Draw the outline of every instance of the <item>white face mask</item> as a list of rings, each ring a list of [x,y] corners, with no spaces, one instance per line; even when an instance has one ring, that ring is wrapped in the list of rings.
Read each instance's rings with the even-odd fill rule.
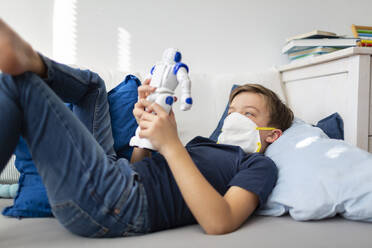
[[[237,112],[233,112],[226,117],[220,135],[219,135],[217,143],[221,144],[225,144],[239,146],[247,153],[252,153],[261,151],[261,142],[260,137],[259,130],[273,130],[277,128],[265,127],[259,127],[249,118]]]

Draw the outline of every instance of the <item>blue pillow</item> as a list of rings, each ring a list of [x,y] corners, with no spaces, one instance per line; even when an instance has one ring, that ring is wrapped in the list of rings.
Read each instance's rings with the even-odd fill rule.
[[[118,156],[126,158],[130,160],[133,149],[134,148],[129,146],[129,142],[132,136],[134,136],[137,127],[137,123],[134,117],[132,112],[135,104],[137,102],[138,96],[137,88],[141,85],[141,83],[138,78],[132,75],[128,75],[118,86],[111,90],[108,94],[108,100],[110,107],[111,122],[113,135],[114,139],[114,148]]]
[[[321,128],[329,138],[334,139],[339,139],[344,140],[344,128],[343,121],[341,117],[338,113],[335,113],[319,121],[316,126],[317,127]]]
[[[219,121],[217,126],[210,136],[209,139],[213,140],[213,141],[217,142],[218,138],[219,134],[220,135],[224,122],[224,121],[227,116],[228,112],[229,104],[227,103],[226,107]],[[231,91],[232,91],[239,86],[234,84],[231,89]]]
[[[305,123],[299,120],[295,120],[292,126],[284,132],[280,138],[268,147],[265,154],[273,160],[278,168],[278,181],[266,204],[258,214],[278,216],[288,213],[296,220],[316,220],[331,217],[339,214],[348,219],[372,222],[372,154],[351,145],[341,140],[330,139],[318,128]]]
[[[45,188],[33,162],[26,143],[23,138],[21,138],[16,148],[15,153],[16,156],[15,165],[20,174],[19,183],[18,181],[19,186],[17,194],[14,200],[13,206],[7,207],[3,210],[2,214],[6,216],[19,217],[48,217],[52,216],[51,208],[49,204]]]
[[[16,159],[15,164],[20,173],[19,186],[17,194],[13,206],[8,207],[3,210],[2,214],[7,216],[20,217],[47,217],[52,216],[52,212],[49,203],[45,188],[33,162],[26,143],[21,137],[15,151]],[[114,148],[119,157],[124,157],[129,160],[132,154],[133,148],[129,146],[129,140],[135,133],[137,126],[136,121],[132,113],[133,109],[138,97],[137,89],[141,82],[134,75],[128,75],[120,84],[108,93],[108,100],[110,107],[110,113],[114,142]],[[72,110],[73,104],[66,103],[66,106]]]

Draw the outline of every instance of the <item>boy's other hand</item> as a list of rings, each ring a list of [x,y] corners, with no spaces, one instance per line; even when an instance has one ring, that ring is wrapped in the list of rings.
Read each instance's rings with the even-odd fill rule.
[[[140,99],[144,99],[155,91],[157,89],[154,87],[150,86],[151,79],[146,79],[142,84],[142,85],[138,87],[138,98]]]
[[[139,125],[141,117],[142,117],[142,115],[145,111],[145,106],[139,101],[134,105],[133,114],[134,116],[138,125]]]
[[[142,99],[138,102],[147,109],[143,112],[139,121],[139,125],[141,129],[139,133],[139,137],[149,139],[154,146],[159,152],[163,154],[164,150],[168,149],[168,148],[173,146],[177,143],[181,143],[178,136],[177,130],[177,126],[174,113],[173,113],[172,109],[169,114],[159,105],[155,103],[152,103],[144,99]]]
[[[156,89],[156,88],[149,85],[151,81],[151,79],[146,79],[142,84],[142,85],[138,87],[138,100],[136,104],[134,105],[133,114],[136,120],[137,124],[139,124],[139,120],[140,120],[143,113],[144,111],[145,113],[145,107],[140,101],[140,99],[146,99],[147,96],[153,93]]]
[[[151,79],[146,79],[141,86],[138,87],[138,100],[136,104],[134,105],[133,114],[136,120],[137,124],[139,124],[139,122],[143,113],[147,111],[147,112],[151,113],[151,111],[147,110],[145,105],[139,101],[142,99],[145,99],[156,90],[156,88],[149,85],[151,81]],[[174,96],[174,102],[178,101],[177,100],[177,97]]]

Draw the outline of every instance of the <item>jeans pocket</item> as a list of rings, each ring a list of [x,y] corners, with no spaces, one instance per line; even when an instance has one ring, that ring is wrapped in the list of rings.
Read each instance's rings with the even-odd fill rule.
[[[52,210],[54,215],[65,228],[71,232],[78,235],[88,237],[96,237],[94,238],[102,237],[110,230],[103,226],[98,223],[86,212],[82,209],[74,202],[75,201],[70,200],[65,202],[59,203],[52,206]]]
[[[133,236],[142,235],[148,233],[150,228],[149,229],[148,216],[148,207],[147,198],[143,184],[139,184],[140,197],[139,202],[141,202],[141,204],[139,205],[137,210],[133,215],[130,221],[124,230],[121,235],[126,237],[129,236]]]

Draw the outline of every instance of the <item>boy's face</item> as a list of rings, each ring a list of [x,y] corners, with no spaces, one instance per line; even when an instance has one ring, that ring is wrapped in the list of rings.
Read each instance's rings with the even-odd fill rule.
[[[270,119],[270,115],[266,101],[263,95],[255,93],[249,92],[242,92],[234,97],[229,107],[228,114],[233,112],[237,112],[249,118],[259,127],[267,127]],[[262,144],[262,152],[265,150],[269,143],[271,143],[277,139],[281,134],[281,130],[277,129],[273,131],[264,131],[260,130],[260,136]],[[273,138],[272,134],[275,134],[275,137]]]
[[[250,92],[242,92],[235,96],[231,103],[229,107],[228,113],[237,112],[249,118],[259,127],[266,127],[270,119],[270,115],[267,106],[266,102],[263,95]]]

